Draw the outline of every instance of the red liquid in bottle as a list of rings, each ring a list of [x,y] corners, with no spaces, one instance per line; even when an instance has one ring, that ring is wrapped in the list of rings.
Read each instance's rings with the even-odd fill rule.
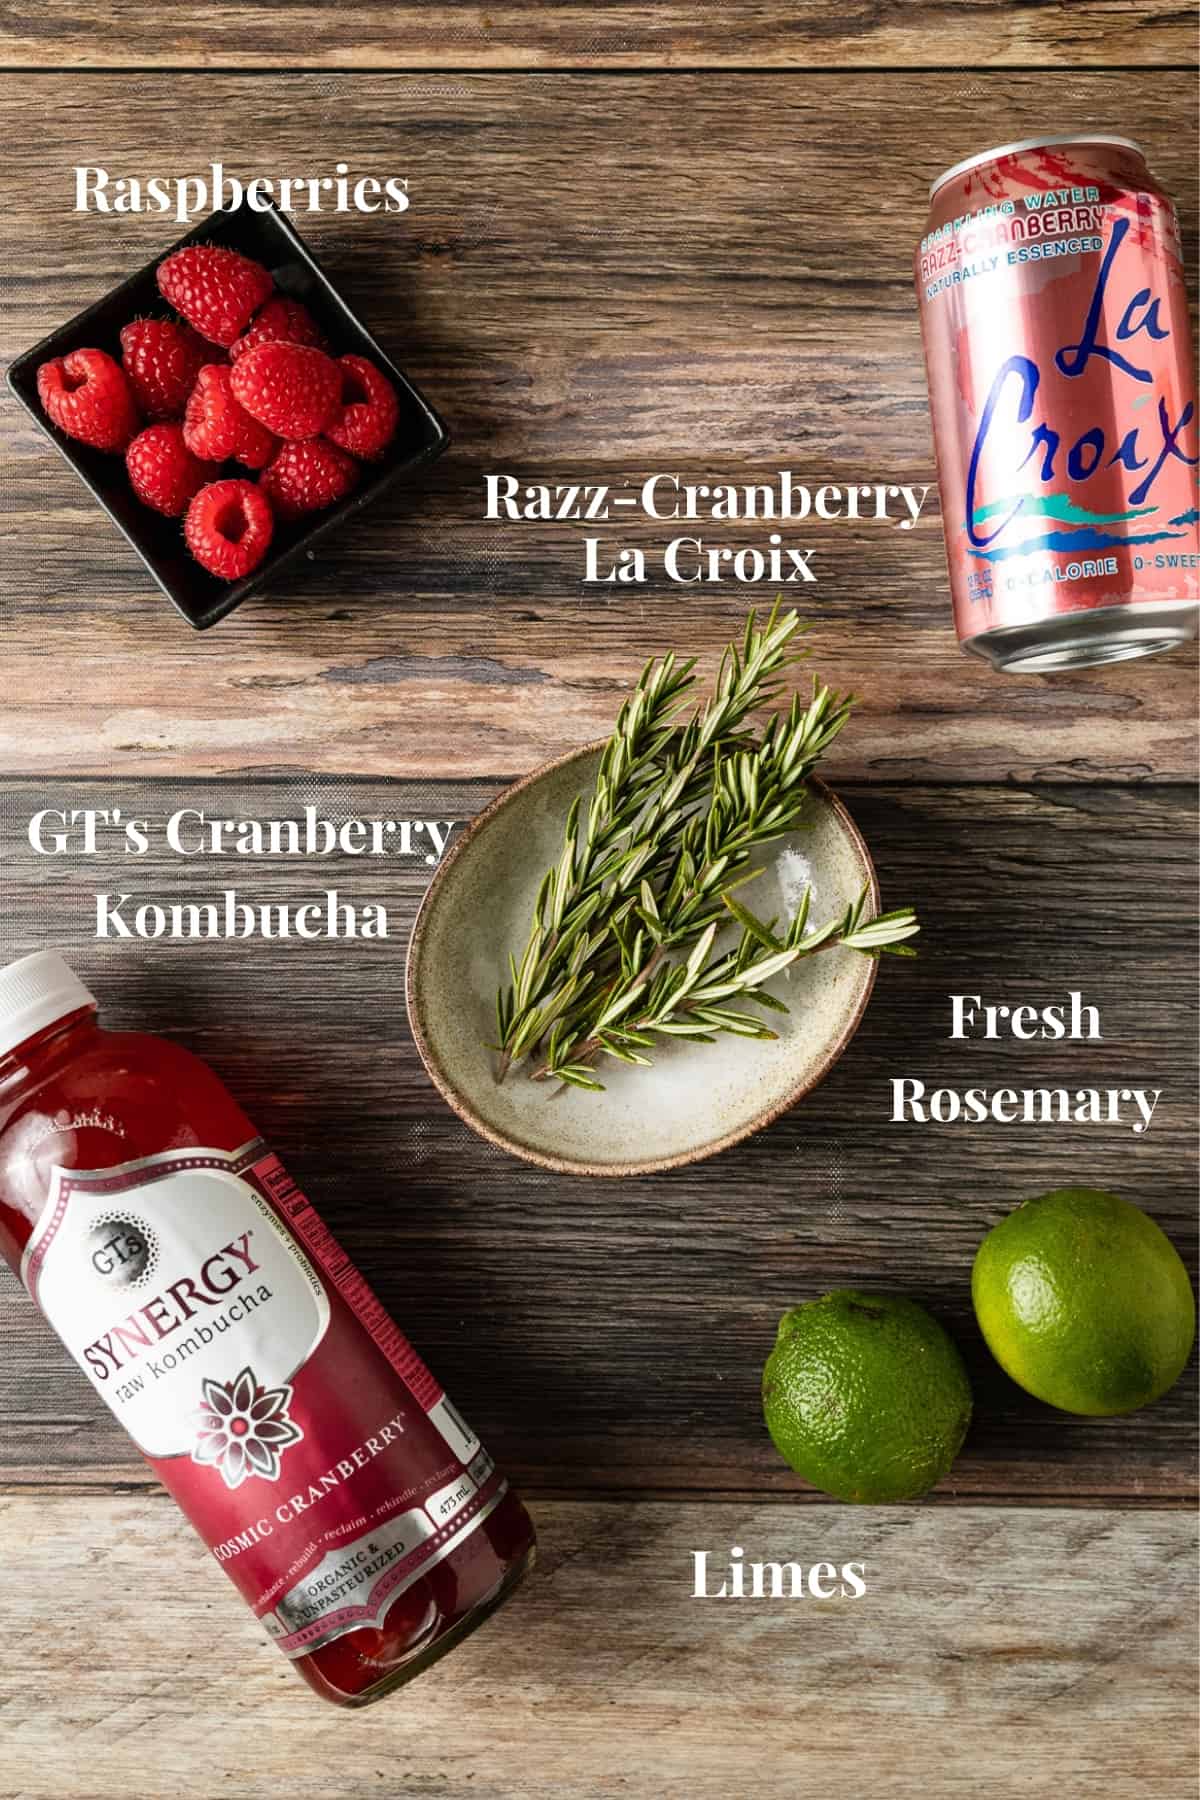
[[[101,1030],[91,996],[56,954],[43,952],[0,972],[0,1252],[21,1275],[57,1332],[281,1648],[313,1688],[339,1705],[363,1705],[427,1667],[501,1603],[533,1560],[534,1532],[525,1510],[423,1364],[212,1070],[185,1050],[158,1037]]]

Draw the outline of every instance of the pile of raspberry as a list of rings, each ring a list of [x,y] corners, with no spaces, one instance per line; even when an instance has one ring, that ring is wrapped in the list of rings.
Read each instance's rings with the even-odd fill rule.
[[[391,382],[365,357],[329,355],[317,325],[302,304],[274,292],[271,274],[255,261],[224,247],[193,244],[168,257],[157,269],[158,290],[180,319],[139,319],[121,329],[121,362],[100,349],[81,349],[42,364],[37,373],[38,398],[52,422],[67,435],[103,451],[124,454],[130,483],[138,499],[164,516],[181,518],[191,556],[213,575],[231,581],[247,576],[267,555],[277,520],[289,522],[338,502],[356,486],[361,462],[379,459],[396,431],[400,405]],[[257,480],[223,477],[222,465],[232,462],[259,474]]]

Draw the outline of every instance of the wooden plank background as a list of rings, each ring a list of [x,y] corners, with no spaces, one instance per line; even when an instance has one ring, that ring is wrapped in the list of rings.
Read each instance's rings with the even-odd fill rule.
[[[410,178],[413,208],[401,219],[301,215],[298,225],[353,304],[449,420],[455,443],[418,486],[381,503],[271,593],[202,638],[189,633],[7,394],[0,396],[3,695],[0,729],[0,953],[62,944],[120,1022],[179,1035],[225,1075],[535,1505],[543,1562],[509,1609],[412,1690],[340,1729],[279,1660],[8,1275],[0,1275],[1,1800],[116,1800],[139,1794],[501,1800],[856,1800],[1028,1795],[1033,1800],[1183,1800],[1195,1793],[1195,1368],[1160,1405],[1119,1421],[1067,1419],[1015,1390],[986,1355],[970,1316],[969,1263],[982,1233],[1020,1197],[1071,1179],[1115,1186],[1159,1217],[1195,1270],[1195,653],[1055,678],[998,678],[956,650],[934,494],[916,531],[834,524],[797,534],[824,576],[802,595],[820,672],[863,698],[828,771],[871,843],[888,901],[913,900],[926,920],[920,961],[885,969],[861,1030],[831,1078],[788,1118],[715,1162],[641,1182],[570,1182],[500,1156],[459,1124],[424,1079],[402,1015],[403,948],[428,872],[401,864],[41,863],[24,841],[28,813],[50,803],[277,814],[311,801],[332,811],[465,819],[538,760],[602,733],[647,653],[679,643],[711,666],[751,598],[743,589],[585,588],[580,525],[492,525],[483,518],[483,473],[625,483],[659,470],[698,480],[933,481],[911,262],[931,177],[977,148],[1047,131],[1110,129],[1142,139],[1196,246],[1195,20],[1173,0],[688,4],[217,6],[78,3],[42,12],[0,7],[0,113],[8,156],[0,357],[5,362],[169,245],[178,228],[155,217],[74,215],[71,167],[98,160],[113,173],[322,175],[334,165]],[[923,1297],[959,1338],[976,1384],[976,1423],[952,1476],[926,1508],[852,1509],[823,1504],[778,1463],[759,1420],[756,1377],[780,1312],[799,1297],[849,1282]],[[171,899],[238,884],[273,899],[325,888],[388,902],[394,935],[379,946],[95,945],[91,895],[118,880]],[[885,1123],[891,1075],[964,1085],[1150,1085],[1167,1090],[1145,1138],[1105,1128],[894,1128]],[[687,1552],[738,1543],[752,1556],[867,1560],[871,1591],[860,1607],[694,1601]],[[1048,1002],[1074,986],[1103,1012],[1102,1045],[948,1045],[947,994]],[[648,547],[673,533],[630,524],[601,534]],[[718,542],[764,542],[751,525],[703,529]]]
[[[805,0],[797,6],[771,0],[737,0],[719,7],[686,0],[549,0],[439,5],[360,0],[352,7],[325,7],[316,0],[285,0],[268,8],[186,0],[169,8],[169,29],[163,32],[163,11],[146,0],[121,0],[113,7],[96,8],[83,2],[46,20],[27,5],[9,4],[0,17],[0,56],[6,62],[40,68],[71,62],[107,68],[223,65],[271,70],[299,65],[341,68],[526,68],[697,66],[719,69],[1044,65],[1058,61],[1077,66],[1131,62],[1143,68],[1185,64],[1195,51],[1190,12],[1172,0],[1146,0],[1120,7],[1095,0],[944,0],[917,9],[901,0]]]
[[[176,618],[76,479],[4,393],[7,480],[0,502],[6,642],[0,769],[192,774],[284,767],[418,776],[515,774],[603,731],[649,649],[677,642],[714,659],[754,597],[770,602],[772,588],[584,587],[581,524],[488,523],[483,517],[486,470],[543,480],[637,480],[655,470],[701,480],[760,480],[789,465],[799,480],[933,482],[932,454],[910,262],[930,177],[972,148],[1045,130],[1116,125],[1144,141],[1195,242],[1196,132],[1178,82],[1086,73],[738,76],[735,91],[710,75],[391,78],[355,74],[279,78],[39,75],[12,86],[3,111],[9,153],[23,177],[7,198],[8,252],[0,354],[7,360],[168,246],[178,228],[156,217],[72,214],[73,164],[183,176],[220,157],[232,171],[316,172],[340,156],[356,168],[409,175],[413,208],[400,218],[301,216],[297,222],[354,304],[449,419],[455,445],[419,488],[383,500],[268,595],[200,638]],[[800,593],[825,678],[863,693],[852,772],[873,779],[1190,779],[1195,652],[1061,677],[999,677],[958,651],[950,620],[940,523],[933,496],[917,530],[837,523],[785,529],[788,540],[815,546],[823,580]],[[769,524],[702,527],[711,542],[766,544]],[[676,528],[607,525],[602,537],[661,546]]]
[[[48,942],[65,945],[116,1023],[177,1035],[218,1068],[502,1460],[530,1491],[805,1493],[776,1456],[762,1426],[756,1384],[782,1311],[837,1284],[906,1291],[929,1302],[965,1348],[977,1389],[977,1422],[942,1498],[1043,1499],[1088,1504],[1185,1503],[1194,1492],[1195,1371],[1154,1408],[1116,1420],[1068,1419],[1020,1393],[991,1362],[972,1319],[969,1264],[984,1232],[1023,1197],[1072,1182],[1111,1186],[1147,1207],[1195,1266],[1194,1056],[1188,997],[1195,963],[1193,795],[1177,786],[978,788],[843,785],[840,749],[828,768],[873,849],[886,903],[914,902],[925,924],[919,960],[885,967],[858,1038],[823,1085],[766,1133],[712,1161],[649,1180],[589,1181],[551,1175],[506,1157],[462,1126],[426,1080],[404,1019],[403,962],[410,921],[429,872],[396,859],[179,859],[168,853],[47,863],[29,850],[24,824],[48,799],[44,782],[9,783],[3,833],[5,957]],[[0,1471],[10,1484],[149,1485],[148,1472],[10,1277],[0,1278]],[[232,884],[245,899],[300,899],[334,886],[351,901],[384,900],[392,934],[386,943],[110,943],[92,939],[96,888],[160,900],[215,897]],[[293,817],[308,800],[334,816],[467,819],[494,793],[491,784],[260,781],[57,783],[53,805],[115,805],[157,827],[184,804],[218,817]],[[1147,1085],[1165,1090],[1145,1137],[1115,1127],[891,1126],[890,1077],[919,1073],[930,1085]],[[1101,1011],[1103,1042],[1085,1045],[948,1042],[950,992],[1010,1003],[1060,1001],[1073,986]]]
[[[0,1531],[20,1548],[21,1582],[7,1584],[5,1692],[0,1717],[13,1800],[127,1800],[135,1760],[140,1793],[205,1796],[286,1793],[298,1800],[441,1796],[446,1800],[578,1800],[642,1795],[664,1800],[861,1800],[866,1789],[885,1800],[1021,1795],[1023,1800],[1192,1800],[1195,1791],[1193,1650],[1196,1573],[1192,1522],[1178,1515],[884,1508],[812,1514],[777,1505],[541,1504],[539,1569],[506,1610],[411,1689],[341,1724],[299,1684],[164,1498],[89,1500],[93,1554],[64,1562],[62,1540],[79,1529],[75,1499],[0,1500]],[[691,1598],[691,1549],[710,1549],[714,1568],[733,1542],[752,1557],[867,1562],[868,1595],[859,1602],[706,1602]],[[63,1683],[61,1634],[46,1627],[50,1597],[70,1624],[72,1680]],[[158,1623],[153,1661],[144,1652],[148,1617]],[[41,1725],[48,1706],[57,1720],[59,1749]]]

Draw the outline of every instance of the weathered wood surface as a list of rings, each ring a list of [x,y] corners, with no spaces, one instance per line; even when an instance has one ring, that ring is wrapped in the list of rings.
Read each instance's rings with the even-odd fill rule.
[[[8,4],[0,15],[0,59],[39,68],[73,62],[93,67],[197,66],[373,68],[631,68],[684,66],[720,69],[1046,65],[1064,61],[1076,66],[1130,61],[1140,66],[1187,65],[1195,54],[1190,15],[1173,0],[1139,0],[1138,6],[1116,9],[1100,0],[950,0],[914,8],[900,0],[844,5],[831,0],[740,0],[718,7],[691,0],[589,0],[433,5],[366,0],[335,8],[304,0],[251,9],[227,1],[207,7],[188,0],[164,13],[146,0],[125,0],[117,9],[84,4],[42,15],[27,4]]]
[[[843,1284],[908,1292],[930,1304],[963,1345],[977,1390],[976,1417],[966,1450],[939,1497],[1068,1501],[1100,1505],[1184,1503],[1195,1491],[1195,1367],[1160,1404],[1124,1419],[1068,1419],[1020,1393],[991,1362],[972,1319],[968,1274],[979,1239],[1020,1199],[1072,1181],[1112,1187],[1148,1208],[1195,1267],[1194,805],[1182,787],[952,788],[844,784],[840,747],[828,768],[872,848],[886,902],[915,902],[925,924],[918,961],[885,966],[860,1033],[825,1083],[766,1133],[708,1163],[652,1179],[600,1182],[550,1176],[495,1151],[458,1122],[427,1081],[408,1033],[401,988],[408,926],[429,872],[396,858],[283,861],[110,856],[57,863],[32,856],[24,826],[36,806],[116,805],[155,824],[185,804],[219,817],[291,817],[308,800],[332,815],[465,820],[495,792],[491,784],[253,781],[7,783],[3,830],[3,959],[46,943],[66,946],[114,1022],[177,1035],[220,1070],[505,1464],[531,1491],[809,1494],[778,1460],[761,1424],[757,1381],[779,1316],[790,1304]],[[150,1475],[8,1274],[0,1282],[0,1475],[7,1486],[149,1484]],[[300,899],[336,886],[345,899],[386,903],[392,934],[385,943],[92,943],[96,888],[163,900],[213,897],[232,884],[245,899]],[[1115,1126],[892,1125],[890,1079],[919,1074],[930,1086],[1148,1086],[1165,1090],[1146,1136]],[[1101,1012],[1100,1044],[950,1043],[949,993],[1008,1003],[1060,1001],[1074,987]]]
[[[1171,0],[845,6],[547,5],[121,6],[0,7],[0,61],[55,71],[4,79],[6,276],[0,359],[9,359],[166,246],[179,228],[156,218],[73,215],[70,168],[95,157],[115,173],[324,173],[334,164],[410,177],[413,208],[402,220],[302,216],[297,222],[351,300],[450,420],[455,446],[419,487],[379,505],[278,590],[202,639],[188,633],[6,394],[0,400],[4,708],[0,712],[0,954],[60,942],[104,996],[111,1019],[179,1035],[218,1066],[536,1505],[543,1562],[510,1609],[407,1694],[340,1722],[296,1682],[6,1273],[0,1276],[1,1800],[121,1800],[140,1794],[504,1800],[776,1800],[1002,1796],[1182,1800],[1195,1794],[1194,1585],[1195,1369],[1160,1405],[1122,1421],[1067,1420],[1018,1393],[989,1360],[972,1323],[967,1277],[978,1238],[1019,1197],[1072,1178],[1117,1186],[1159,1217],[1195,1270],[1194,831],[1194,654],[1048,681],[994,677],[955,648],[936,510],[912,533],[831,524],[799,535],[824,577],[803,595],[822,672],[864,699],[830,772],[871,842],[889,900],[913,899],[927,921],[921,961],[885,970],[861,1032],[827,1083],[771,1131],[713,1163],[647,1182],[571,1183],[503,1158],[462,1127],[424,1080],[402,1013],[403,947],[428,872],[402,864],[37,863],[22,834],[37,804],[278,813],[309,799],[334,810],[466,819],[511,775],[602,731],[648,652],[675,642],[713,663],[750,590],[584,587],[580,524],[489,525],[482,476],[627,482],[659,469],[697,480],[933,480],[910,261],[929,177],[972,149],[1049,129],[1110,128],[1142,137],[1195,242],[1194,20]],[[924,1297],[962,1342],[977,1390],[976,1424],[939,1506],[874,1511],[823,1506],[778,1463],[759,1421],[756,1378],[779,1312],[798,1297],[848,1282]],[[92,945],[96,887],[204,897],[234,882],[267,899],[338,888],[389,903],[393,937],[371,946]],[[1152,1132],[888,1126],[891,1075],[962,1084],[1162,1085]],[[863,1602],[705,1603],[690,1598],[692,1547],[770,1559],[867,1561]],[[947,994],[1044,1002],[1076,986],[1103,1012],[1105,1042],[1088,1047],[947,1044]],[[78,75],[69,64],[258,67],[270,76]],[[673,528],[603,527],[605,543],[662,544]],[[754,526],[699,529],[722,542],[765,542]],[[548,71],[470,78],[468,67]]]
[[[786,465],[804,482],[932,482],[932,456],[910,262],[929,178],[954,158],[992,142],[1104,123],[1143,139],[1192,236],[1197,176],[1191,83],[1135,70],[1127,78],[1084,72],[790,76],[504,76],[251,78],[50,74],[10,82],[2,110],[9,155],[23,177],[6,199],[7,279],[0,354],[7,360],[166,247],[178,228],[157,217],[73,214],[71,165],[101,155],[110,172],[198,173],[216,156],[239,172],[322,173],[339,156],[357,170],[408,175],[413,208],[400,218],[304,215],[297,222],[352,301],[449,419],[455,446],[419,487],[383,500],[271,593],[199,639],[178,621],[73,476],[6,394],[0,402],[7,479],[3,495],[5,650],[0,769],[219,773],[285,767],[419,776],[515,774],[606,729],[620,694],[651,649],[674,643],[713,661],[753,597],[770,603],[772,587],[585,587],[581,524],[486,522],[484,472],[548,481],[632,481],[657,470],[699,480],[761,480]],[[1050,679],[999,677],[959,654],[950,622],[941,532],[932,497],[919,525],[784,527],[785,539],[814,549],[822,580],[799,591],[823,673],[865,696],[846,771],[865,778],[1190,780],[1196,653]],[[939,54],[958,54],[943,30],[969,19],[977,61],[992,29],[1032,31],[1047,8],[949,8],[936,16]],[[677,531],[765,546],[771,525],[609,525],[603,543],[662,544]],[[1128,35],[1152,14],[1106,12],[1105,58],[1129,54]],[[1087,7],[1068,12],[1085,41]],[[324,10],[340,35],[347,12]]]
[[[13,1498],[0,1502],[5,1689],[0,1708],[0,1795],[10,1800],[127,1800],[134,1768],[139,1793],[343,1800],[402,1794],[414,1800],[587,1800],[620,1794],[634,1800],[861,1800],[865,1790],[889,1800],[1020,1795],[1031,1800],[1190,1800],[1195,1791],[1195,1563],[1193,1522],[1177,1514],[1108,1515],[1024,1510],[845,1509],[818,1515],[779,1505],[541,1504],[541,1566],[506,1609],[414,1686],[357,1717],[338,1720],[296,1679],[164,1497],[89,1499]],[[716,1566],[736,1542],[749,1560],[865,1561],[869,1591],[858,1601],[702,1601],[691,1597],[691,1550],[710,1549]]]

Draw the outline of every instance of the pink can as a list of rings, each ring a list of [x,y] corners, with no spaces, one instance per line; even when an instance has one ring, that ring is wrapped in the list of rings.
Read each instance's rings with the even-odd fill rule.
[[[1200,455],[1185,283],[1177,218],[1137,145],[1121,137],[1045,137],[1004,146],[958,163],[932,184],[930,218],[915,261],[951,587],[960,643],[1001,670],[1047,672],[1165,651],[1196,635],[1200,612],[1200,549],[1197,477]]]

